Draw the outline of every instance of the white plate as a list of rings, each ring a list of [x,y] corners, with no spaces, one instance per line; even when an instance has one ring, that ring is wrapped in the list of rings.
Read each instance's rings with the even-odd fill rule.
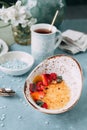
[[[1,38],[0,41],[0,56],[8,52],[8,47],[6,43],[5,44],[5,40],[4,42]]]
[[[15,75],[16,76],[21,75],[29,71],[32,66],[34,63],[34,58],[29,54],[25,52],[17,51],[13,51],[11,52],[7,52],[7,53],[2,55],[1,57],[0,55],[0,70],[7,74],[11,75]],[[27,65],[21,68],[19,67],[20,68],[16,68],[12,67],[14,68],[9,67],[9,68],[6,66],[2,66],[5,64],[10,61],[11,63],[11,60],[14,64],[13,59],[14,60],[20,61],[20,64],[23,63]],[[16,65],[12,65],[14,66]]]
[[[29,75],[25,82],[24,90],[24,94],[27,100],[33,107],[42,112],[52,114],[57,114],[62,113],[69,110],[76,104],[80,97],[82,90],[83,80],[82,71],[79,63],[73,58],[69,56],[63,55],[59,55],[55,56],[48,58],[38,65]],[[40,107],[35,103],[31,97],[29,89],[29,84],[33,82],[34,77],[40,74],[44,74],[42,73],[57,73],[55,74],[60,75],[62,76],[64,81],[66,82],[70,89],[70,100],[67,104],[67,105],[62,108],[56,110],[52,110],[46,109]]]

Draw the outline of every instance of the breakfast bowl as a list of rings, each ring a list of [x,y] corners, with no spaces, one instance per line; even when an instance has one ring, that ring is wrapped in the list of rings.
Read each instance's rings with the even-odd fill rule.
[[[9,75],[17,76],[22,75],[29,71],[32,66],[33,66],[34,62],[34,58],[28,53],[20,51],[10,51],[12,52],[8,52],[0,56],[0,70],[5,73]]]
[[[55,55],[57,56],[50,57],[46,59],[42,62],[30,73],[25,82],[24,89],[24,95],[29,104],[34,108],[36,108],[38,111],[49,114],[57,114],[65,112],[73,108],[80,98],[80,97],[82,90],[83,81],[82,70],[80,65],[77,60],[69,56],[65,55]]]

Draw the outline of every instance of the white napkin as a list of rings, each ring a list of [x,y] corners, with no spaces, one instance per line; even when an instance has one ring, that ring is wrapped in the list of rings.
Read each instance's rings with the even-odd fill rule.
[[[66,30],[66,31],[62,33],[63,41],[59,46],[59,48],[60,48],[69,52],[73,54],[75,54],[79,52],[83,52],[86,51],[87,47],[87,34],[77,31],[73,30]]]

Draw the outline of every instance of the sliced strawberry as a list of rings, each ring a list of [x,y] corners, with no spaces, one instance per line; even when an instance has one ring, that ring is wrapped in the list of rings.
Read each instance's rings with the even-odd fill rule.
[[[53,79],[53,76],[50,74],[49,73],[48,79],[49,83],[51,83]]]
[[[55,80],[57,79],[57,74],[55,73],[51,73],[50,75],[50,79]]]
[[[37,91],[43,91],[44,90],[44,86],[42,81],[40,81],[36,83],[36,87]]]
[[[30,83],[29,88],[30,92],[35,92],[36,90],[36,85],[34,83]]]
[[[43,85],[48,86],[48,79],[46,75],[47,74],[43,74],[41,75],[42,79]]]
[[[40,86],[44,84],[42,83],[44,82],[40,81],[36,83],[36,86]]]
[[[47,73],[45,74],[48,79],[49,79],[50,76],[51,75]]]
[[[48,109],[48,107],[47,103],[44,102],[41,107],[44,108]]]
[[[48,81],[49,84],[52,80],[50,76],[50,74],[45,74]]]
[[[39,100],[43,98],[45,94],[44,93],[43,91],[37,91],[32,93],[31,94],[32,98],[35,100]]]

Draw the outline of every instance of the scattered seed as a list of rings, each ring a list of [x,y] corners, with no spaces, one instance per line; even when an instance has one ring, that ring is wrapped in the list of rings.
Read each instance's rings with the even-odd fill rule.
[[[0,76],[1,79],[5,78],[3,77],[5,76]]]
[[[0,118],[0,122],[1,121],[5,120],[6,116],[6,114],[2,114]]]
[[[2,123],[0,125],[2,127],[6,126]]]
[[[22,115],[21,117],[19,114],[18,119],[22,119]]]
[[[22,88],[20,87],[22,86],[18,86],[18,89]]]
[[[6,117],[6,114],[2,114],[2,117]]]
[[[1,121],[5,120],[5,117],[1,117],[0,119]]]
[[[24,101],[21,103],[26,104],[26,102]]]
[[[0,109],[4,109],[8,107],[6,106],[0,106]]]
[[[28,106],[28,103],[25,103],[25,106]]]
[[[1,107],[0,105],[0,109],[3,109],[2,105]]]
[[[48,125],[50,123],[47,121],[44,123]]]
[[[22,98],[19,99],[21,103],[23,100]]]
[[[23,81],[21,80],[23,79],[18,79],[19,82]]]

